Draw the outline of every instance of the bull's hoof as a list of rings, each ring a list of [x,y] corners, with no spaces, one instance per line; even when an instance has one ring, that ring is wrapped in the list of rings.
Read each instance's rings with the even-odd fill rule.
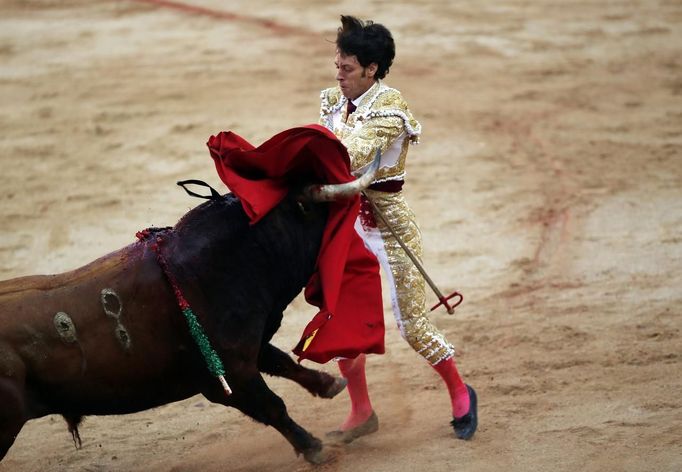
[[[320,393],[320,397],[329,399],[333,398],[345,389],[347,384],[347,379],[340,377],[336,377],[331,385],[324,391]]]
[[[320,448],[315,448],[308,450],[303,453],[305,460],[312,464],[317,465],[325,464],[329,462],[333,459],[333,455],[329,449],[322,446],[318,447]]]

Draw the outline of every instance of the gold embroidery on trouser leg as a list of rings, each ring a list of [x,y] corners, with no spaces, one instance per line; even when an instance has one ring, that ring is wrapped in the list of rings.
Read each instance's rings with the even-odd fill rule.
[[[382,237],[393,279],[398,311],[394,310],[401,334],[414,350],[421,355],[432,365],[450,357],[454,354],[454,348],[432,324],[426,315],[425,300],[425,283],[424,278],[382,221],[377,216],[376,221]],[[413,213],[405,201],[402,192],[395,193],[366,191],[367,196],[377,205],[396,232],[417,258],[421,259],[422,255],[421,235]]]

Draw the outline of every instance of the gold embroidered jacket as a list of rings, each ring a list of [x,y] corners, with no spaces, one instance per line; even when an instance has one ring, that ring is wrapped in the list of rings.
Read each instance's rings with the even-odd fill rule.
[[[407,150],[410,143],[416,143],[421,133],[421,126],[414,118],[400,92],[377,81],[363,96],[354,113],[346,117],[347,98],[343,96],[338,86],[321,91],[320,124],[331,130],[348,149],[351,160],[351,170],[355,171],[361,169],[372,161],[378,147],[382,153],[381,167],[374,182],[404,179]]]

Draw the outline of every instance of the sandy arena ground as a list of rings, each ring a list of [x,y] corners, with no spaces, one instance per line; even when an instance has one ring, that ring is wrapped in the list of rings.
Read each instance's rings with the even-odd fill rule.
[[[174,182],[188,178],[203,179],[224,191],[204,144],[211,134],[231,129],[257,144],[284,128],[317,121],[319,90],[334,83],[333,44],[339,13],[350,13],[384,23],[394,31],[398,56],[386,82],[402,91],[424,128],[422,143],[411,150],[406,191],[421,223],[425,241],[425,264],[444,291],[461,290],[466,300],[454,316],[435,312],[432,319],[456,345],[462,374],[480,393],[480,428],[473,442],[456,441],[449,426],[449,401],[438,376],[401,340],[387,309],[387,355],[371,358],[368,381],[381,424],[379,433],[334,450],[335,461],[317,468],[307,464],[276,431],[199,397],[125,417],[87,417],[82,426],[83,449],[75,450],[61,416],[29,421],[0,466],[0,471],[393,471],[398,470],[457,471],[678,471],[682,469],[682,9],[680,1],[552,1],[450,2],[418,0],[410,2],[187,0],[210,11],[194,12],[142,1],[4,0],[0,3],[0,278],[68,271],[132,242],[138,229],[170,225],[200,201],[188,197]],[[290,382],[269,378],[270,385],[287,402],[291,416],[319,437],[339,424],[349,407],[346,392],[333,400],[315,399]],[[315,310],[297,298],[274,342],[289,350]]]

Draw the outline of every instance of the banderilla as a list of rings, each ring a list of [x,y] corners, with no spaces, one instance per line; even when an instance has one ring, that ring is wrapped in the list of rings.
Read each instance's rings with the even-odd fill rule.
[[[462,294],[456,291],[445,297],[426,272],[419,260],[404,242],[391,225],[384,214],[372,200],[363,192],[364,197],[368,200],[375,214],[379,217],[389,230],[404,251],[414,264],[438,298],[439,302],[431,308],[431,311],[435,310],[438,306],[443,305],[447,310],[450,315],[454,314],[455,308],[461,304],[463,300]],[[454,297],[459,297],[453,305],[448,301]]]

